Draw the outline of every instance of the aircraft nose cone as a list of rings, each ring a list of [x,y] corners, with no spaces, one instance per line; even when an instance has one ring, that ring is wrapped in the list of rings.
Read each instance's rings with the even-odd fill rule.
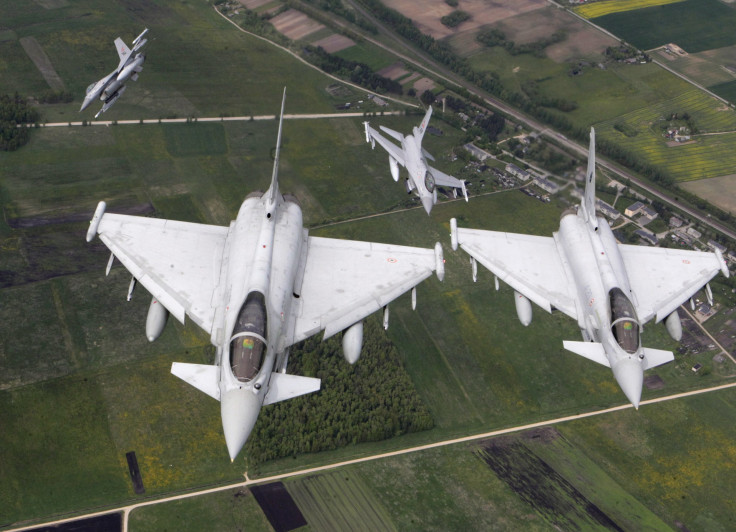
[[[424,208],[428,215],[429,215],[432,209],[433,205],[433,200],[431,196],[427,196],[429,197],[422,197],[421,200]]]
[[[256,422],[261,406],[260,397],[256,396],[250,389],[243,388],[227,391],[221,399],[221,412],[224,434],[229,455],[233,462],[248,438]]]
[[[643,367],[641,362],[637,359],[625,359],[617,363],[613,368],[614,375],[621,389],[633,406],[638,409],[641,398],[642,387],[643,383]]]
[[[88,96],[87,95],[84,99],[84,100],[80,109],[80,112],[87,108],[93,100],[94,99],[93,97],[91,98]]]

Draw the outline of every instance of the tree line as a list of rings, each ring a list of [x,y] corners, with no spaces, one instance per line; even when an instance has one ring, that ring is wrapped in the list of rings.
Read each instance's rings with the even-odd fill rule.
[[[328,73],[347,78],[353,82],[376,92],[390,92],[400,95],[404,92],[401,84],[394,80],[387,78],[376,73],[366,64],[355,61],[344,59],[328,53],[321,47],[315,47],[311,45],[305,45],[304,50],[306,59]]]
[[[29,138],[29,134],[28,125],[38,122],[40,118],[38,111],[28,105],[27,100],[16,93],[12,96],[8,95],[0,95],[0,150],[5,151],[14,151],[28,142]]]

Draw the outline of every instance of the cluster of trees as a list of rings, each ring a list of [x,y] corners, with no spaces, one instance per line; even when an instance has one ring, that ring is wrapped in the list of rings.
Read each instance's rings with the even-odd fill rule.
[[[648,62],[652,59],[647,54],[641,52],[632,46],[622,44],[622,45],[607,47],[604,53],[607,58],[616,61],[624,61],[631,58],[642,59]]]
[[[425,405],[421,402],[411,381],[401,365],[397,349],[388,339],[376,319],[366,319],[364,327],[364,343],[360,359],[353,367],[343,359],[340,334],[323,342],[320,337],[313,337],[292,348],[289,360],[289,373],[317,377],[322,380],[320,392],[271,405],[263,409],[253,432],[246,445],[249,466],[269,460],[332,449],[368,441],[377,441],[408,433],[431,429],[435,424]]]
[[[530,101],[539,106],[557,109],[563,112],[569,112],[574,111],[578,107],[576,102],[564,99],[565,98],[554,98],[540,93],[536,82],[532,80],[528,80],[522,84],[521,88],[524,94],[528,97]]]
[[[382,76],[376,73],[366,64],[354,61],[344,59],[326,52],[323,48],[307,45],[304,49],[307,59],[327,73],[333,74],[348,78],[353,82],[377,92],[390,92],[401,95],[403,91],[401,84],[395,81]]]
[[[74,94],[69,91],[65,91],[47,91],[42,94],[38,98],[39,103],[47,104],[66,103],[71,103],[74,99]]]
[[[537,139],[530,143],[526,152],[526,157],[541,164],[545,168],[557,174],[562,174],[575,168],[577,162],[575,158],[560,151],[540,139]]]
[[[38,122],[40,116],[37,110],[29,106],[26,100],[17,93],[12,96],[8,95],[0,95],[0,150],[5,151],[13,151],[19,148],[28,142],[29,138],[28,124],[32,124]]]
[[[488,47],[500,46],[505,48],[511,55],[528,54],[532,54],[538,57],[544,57],[546,48],[551,45],[558,43],[566,39],[566,33],[563,31],[558,31],[549,36],[536,41],[524,44],[517,44],[513,41],[507,40],[505,34],[501,31],[497,29],[491,29],[480,33],[476,37],[477,40]]]
[[[450,28],[453,28],[457,26],[461,23],[471,18],[470,14],[464,11],[460,10],[456,10],[451,13],[445,16],[443,16],[440,20],[442,24]]]

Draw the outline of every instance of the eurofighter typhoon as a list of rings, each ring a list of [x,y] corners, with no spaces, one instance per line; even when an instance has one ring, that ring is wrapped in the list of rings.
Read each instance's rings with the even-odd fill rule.
[[[681,340],[682,330],[677,308],[705,285],[708,299],[713,300],[708,283],[720,270],[727,277],[729,273],[719,250],[714,253],[618,244],[605,218],[595,216],[595,132],[591,128],[588,166],[584,197],[577,211],[570,209],[563,212],[558,232],[548,237],[459,228],[455,219],[451,220],[452,249],[460,245],[471,257],[474,280],[477,273],[476,259],[496,276],[496,289],[499,277],[514,289],[517,314],[522,324],[527,326],[533,317],[530,300],[549,312],[556,308],[577,321],[584,341],[563,341],[566,349],[612,369],[614,376],[623,392],[634,407],[639,408],[644,371],[673,360],[673,352],[641,347],[642,325],[654,318],[657,323],[664,320],[669,334],[677,341]]]
[[[133,42],[132,51],[119,37],[114,41],[120,60],[118,67],[108,75],[97,82],[88,86],[80,112],[87,108],[96,98],[103,102],[101,110],[94,116],[96,118],[110,108],[125,91],[126,87],[125,83],[130,79],[137,81],[138,75],[142,70],[146,55],[137,51],[148,42],[143,37],[149,29],[145,29]]]
[[[223,431],[230,459],[234,460],[251,433],[262,406],[319,390],[320,379],[286,374],[289,346],[324,330],[324,340],[341,331],[344,359],[355,364],[362,348],[363,319],[375,311],[384,309],[384,327],[388,326],[388,303],[411,289],[413,307],[416,302],[415,286],[435,272],[440,280],[445,276],[441,244],[429,249],[309,236],[302,224],[302,211],[295,197],[280,193],[277,179],[285,97],[284,91],[270,188],[265,192],[251,192],[245,199],[235,220],[228,227],[105,213],[105,202],[99,203],[86,236],[89,242],[97,235],[112,252],[107,272],[116,256],[132,274],[129,299],[137,280],[153,295],[147,318],[146,335],[151,342],[162,333],[169,312],[183,324],[187,316],[210,335],[216,350],[215,365],[173,363],[171,372],[220,402]]]
[[[427,128],[432,112],[432,107],[430,106],[419,127],[414,127],[412,134],[405,135],[381,125],[380,129],[401,143],[401,147],[398,147],[374,129],[370,127],[369,122],[364,122],[366,142],[370,143],[374,150],[376,141],[389,153],[389,162],[391,174],[395,182],[399,180],[399,164],[407,169],[406,187],[407,193],[415,192],[420,199],[425,210],[429,215],[433,206],[437,201],[437,186],[453,188],[453,196],[457,197],[457,188],[461,189],[466,201],[469,201],[464,181],[448,175],[428,165],[427,159],[434,161],[434,157],[421,146],[423,137]]]

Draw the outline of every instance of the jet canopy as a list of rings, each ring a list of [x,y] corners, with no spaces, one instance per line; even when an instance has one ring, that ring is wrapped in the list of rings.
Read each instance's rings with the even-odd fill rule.
[[[239,312],[233,331],[230,343],[230,363],[233,374],[240,382],[247,382],[256,377],[264,360],[267,348],[267,314],[264,294],[257,292],[250,292]]]
[[[639,338],[640,327],[633,304],[631,302],[620,288],[616,287],[609,292],[609,296],[611,312],[611,327],[613,335],[617,342],[624,351],[631,354],[635,354],[638,350],[640,345]]]
[[[433,192],[435,187],[435,181],[434,177],[428,169],[425,173],[425,185],[426,189],[430,192]]]
[[[94,89],[97,84],[97,82],[90,84],[86,89],[86,94],[88,94]]]

